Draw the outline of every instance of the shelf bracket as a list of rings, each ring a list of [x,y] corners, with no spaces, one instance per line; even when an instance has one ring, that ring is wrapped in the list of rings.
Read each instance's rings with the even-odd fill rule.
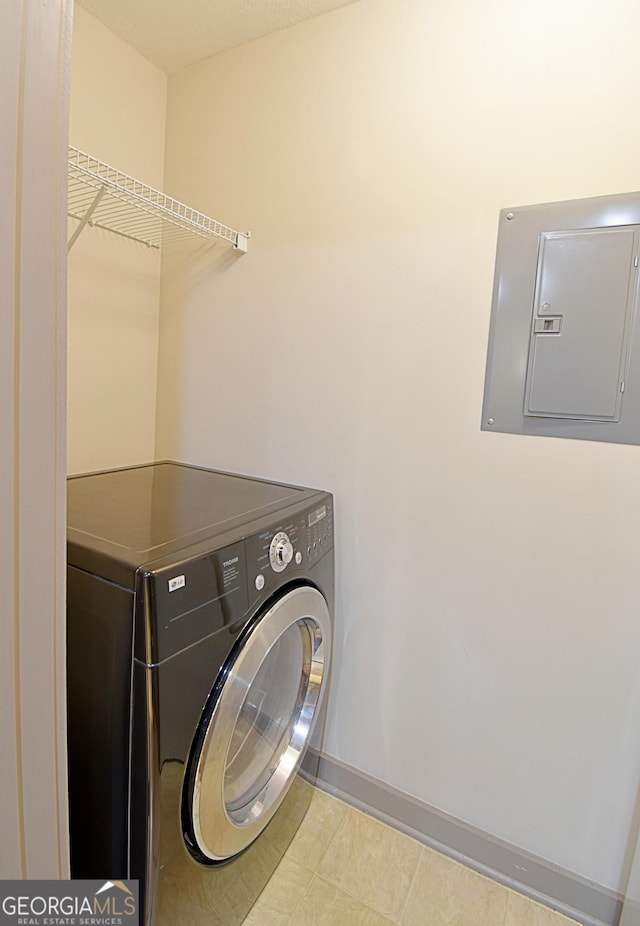
[[[234,245],[234,250],[238,250],[246,254],[248,245],[248,241],[251,236],[251,232],[241,233],[243,232],[238,232],[236,236],[236,241]]]
[[[73,245],[91,218],[95,210],[99,204],[107,188],[103,185],[99,189],[90,206],[80,220],[78,227],[75,230],[68,243],[68,251],[70,251]]]

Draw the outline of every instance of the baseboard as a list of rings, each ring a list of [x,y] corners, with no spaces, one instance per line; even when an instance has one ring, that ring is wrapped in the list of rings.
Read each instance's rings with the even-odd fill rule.
[[[623,898],[616,893],[519,849],[380,782],[332,757],[310,750],[305,758],[303,769],[305,776],[314,780],[318,787],[425,844],[513,889],[518,891],[588,926],[615,926],[620,916]]]

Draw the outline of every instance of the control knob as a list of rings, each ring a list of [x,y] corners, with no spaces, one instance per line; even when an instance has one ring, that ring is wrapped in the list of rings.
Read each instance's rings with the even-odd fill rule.
[[[293,558],[294,552],[293,546],[287,534],[283,532],[279,532],[273,538],[270,545],[269,553],[270,563],[272,568],[275,572],[279,572],[283,571]]]

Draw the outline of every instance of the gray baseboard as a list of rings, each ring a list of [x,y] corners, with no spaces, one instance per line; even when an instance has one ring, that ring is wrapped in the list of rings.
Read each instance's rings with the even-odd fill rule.
[[[513,846],[382,783],[332,757],[309,750],[303,765],[303,773],[322,789],[469,867],[588,926],[615,926],[620,918],[623,898],[618,894]]]

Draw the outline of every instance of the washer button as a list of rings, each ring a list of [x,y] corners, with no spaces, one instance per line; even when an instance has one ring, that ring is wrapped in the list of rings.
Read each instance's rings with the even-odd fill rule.
[[[263,574],[257,574],[255,581],[255,586],[258,591],[263,590],[265,583],[265,579]]]

